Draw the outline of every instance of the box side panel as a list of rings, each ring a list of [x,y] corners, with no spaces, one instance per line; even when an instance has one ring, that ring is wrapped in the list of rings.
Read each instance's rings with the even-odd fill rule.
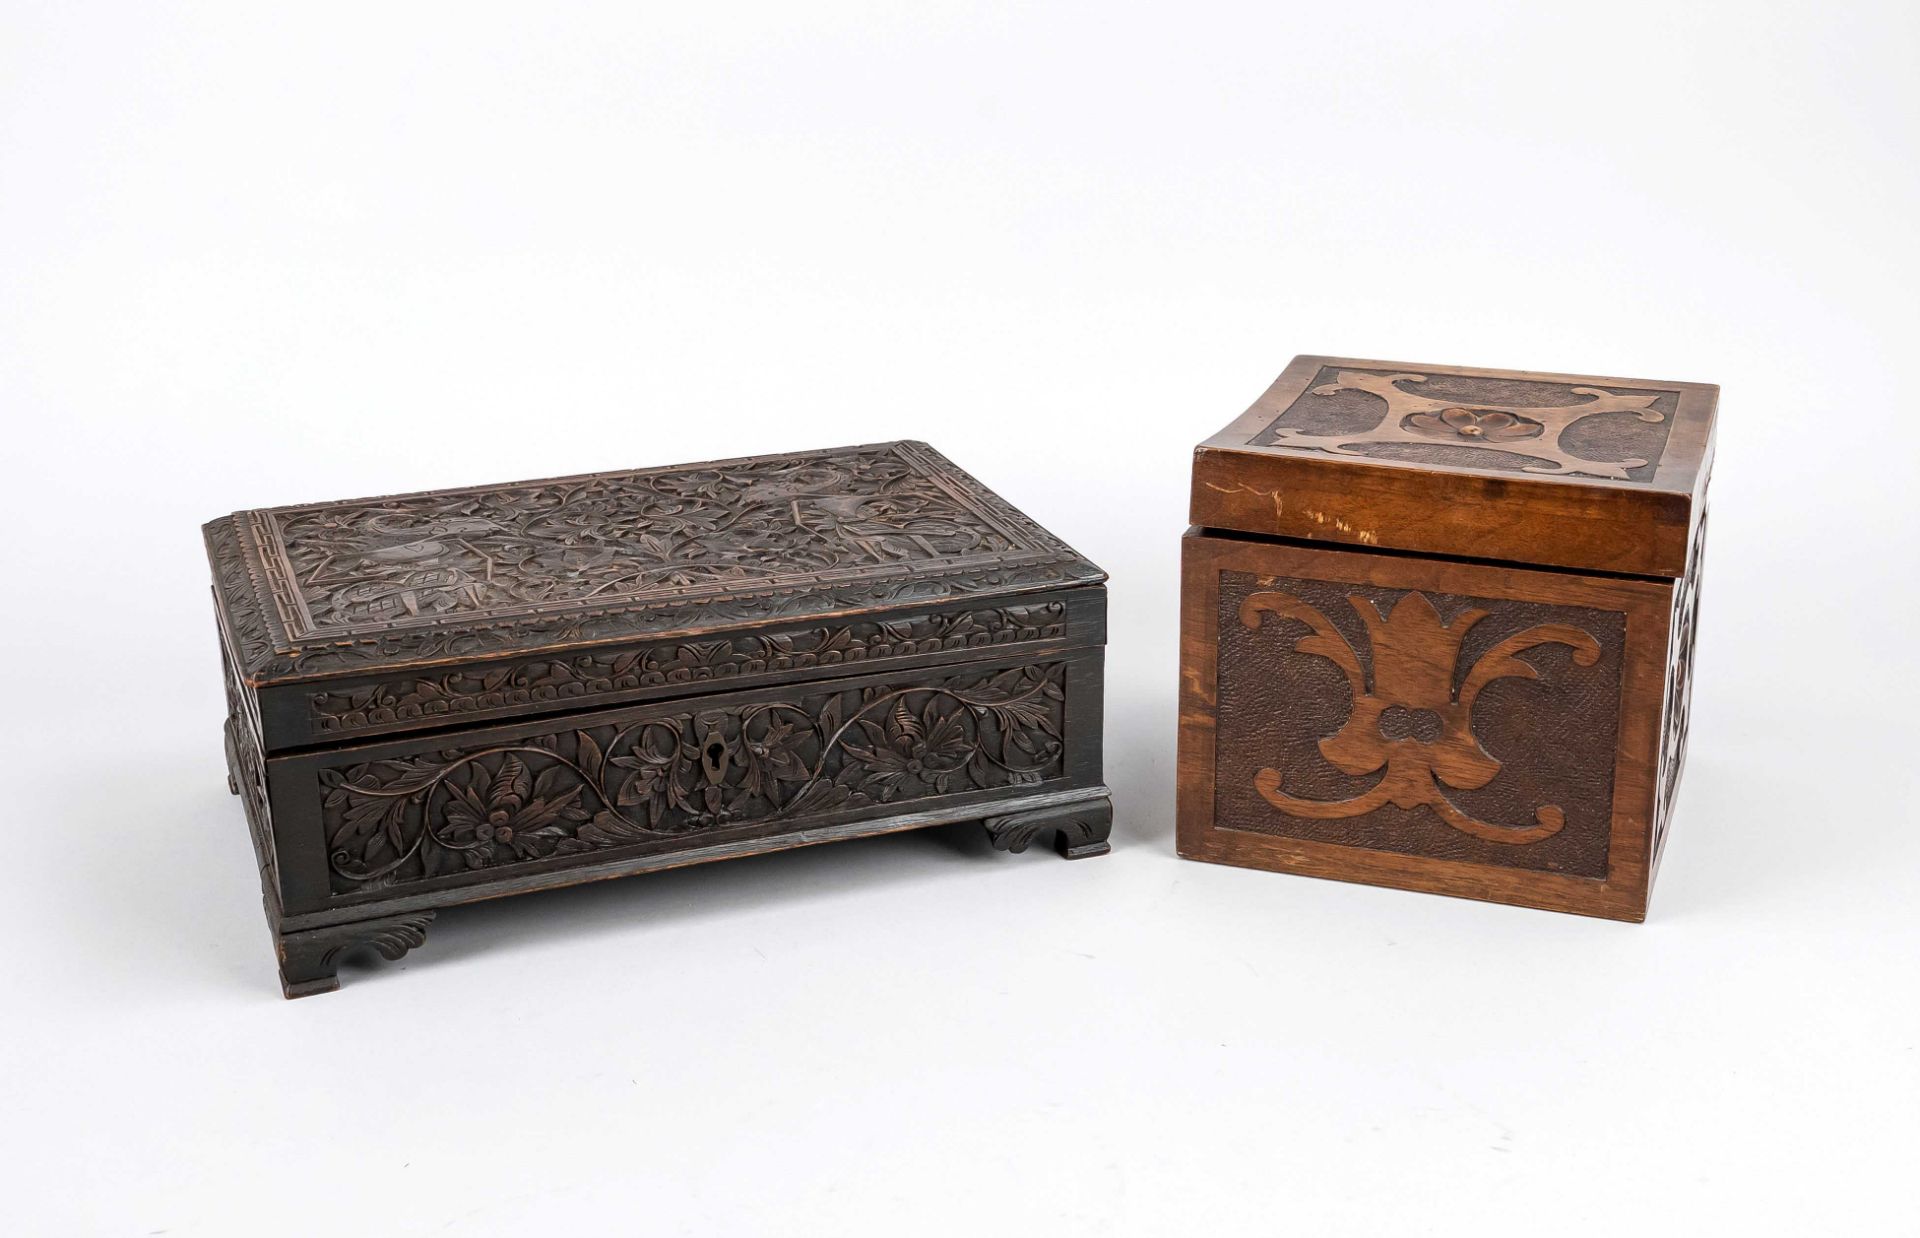
[[[823,679],[887,667],[909,668],[957,663],[989,656],[1032,656],[1104,644],[1106,592],[1099,585],[966,603],[897,608],[881,612],[538,653],[263,688],[260,692],[265,741],[270,752],[652,700],[663,700],[740,687]]]
[[[1676,584],[1668,637],[1652,852],[1652,865],[1656,876],[1669,834],[1685,763],[1689,734],[1694,661],[1706,540],[1707,510],[1703,501],[1696,527],[1686,575]]]
[[[278,869],[272,829],[267,760],[263,743],[258,693],[245,682],[239,667],[233,639],[215,593],[215,611],[227,713],[222,724],[222,738],[229,790],[240,798],[259,868],[262,890],[271,908],[278,898]]]
[[[1183,856],[1632,919],[1644,914],[1669,584],[1454,563],[1401,555],[1357,554],[1190,534],[1185,545],[1179,814]]]
[[[350,916],[450,903],[664,866],[683,855],[718,858],[793,845],[793,838],[888,818],[919,824],[984,817],[1008,802],[1105,793],[1100,780],[1101,651],[1095,649],[1038,652],[673,700],[273,757],[269,765],[289,921],[310,922],[314,913]]]

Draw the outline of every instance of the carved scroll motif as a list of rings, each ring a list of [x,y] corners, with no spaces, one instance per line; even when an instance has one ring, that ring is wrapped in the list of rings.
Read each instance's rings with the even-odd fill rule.
[[[1389,375],[1340,370],[1336,381],[1313,388],[1312,395],[1327,396],[1350,390],[1369,392],[1386,403],[1379,424],[1371,430],[1342,433],[1324,433],[1283,426],[1272,431],[1277,444],[1315,448],[1337,455],[1366,456],[1368,448],[1384,445],[1441,445],[1502,451],[1534,459],[1521,471],[1559,475],[1579,474],[1629,481],[1629,470],[1647,465],[1647,459],[1596,461],[1573,455],[1560,444],[1563,434],[1578,421],[1602,413],[1631,412],[1642,422],[1664,422],[1666,414],[1652,407],[1662,393],[1622,394],[1594,387],[1572,387],[1573,394],[1590,397],[1580,404],[1538,406],[1433,398],[1399,386],[1427,382],[1427,375],[1406,373]]]
[[[1371,687],[1357,651],[1319,609],[1287,593],[1272,591],[1251,594],[1240,607],[1240,623],[1256,631],[1268,615],[1305,625],[1310,633],[1295,640],[1293,650],[1327,659],[1345,672],[1354,702],[1346,725],[1317,744],[1328,763],[1353,777],[1384,771],[1373,787],[1347,800],[1328,801],[1302,798],[1284,791],[1284,774],[1268,767],[1254,775],[1255,789],[1273,806],[1298,817],[1329,819],[1358,817],[1390,803],[1405,810],[1425,806],[1452,828],[1487,841],[1510,844],[1536,843],[1559,832],[1567,824],[1563,810],[1554,804],[1538,807],[1533,824],[1512,825],[1479,820],[1453,803],[1445,789],[1475,791],[1490,784],[1503,767],[1476,739],[1471,728],[1473,704],[1486,686],[1504,677],[1538,678],[1539,671],[1514,655],[1545,644],[1570,647],[1575,664],[1590,667],[1600,659],[1600,646],[1591,634],[1566,624],[1539,624],[1507,637],[1478,657],[1456,691],[1453,687],[1462,639],[1488,612],[1473,608],[1444,625],[1430,601],[1417,591],[1403,596],[1386,615],[1365,598],[1347,599],[1366,626],[1372,651]]]

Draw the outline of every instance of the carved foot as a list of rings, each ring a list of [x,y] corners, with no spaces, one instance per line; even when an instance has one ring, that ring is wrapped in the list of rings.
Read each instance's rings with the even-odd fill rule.
[[[338,987],[337,967],[344,954],[360,946],[371,947],[389,961],[397,960],[409,950],[421,944],[435,913],[429,911],[281,934],[277,940],[283,993],[289,999],[332,991]]]
[[[1110,851],[1111,805],[1110,799],[1102,798],[1096,801],[1065,805],[985,819],[983,825],[995,849],[1022,853],[1043,831],[1057,830],[1056,848],[1065,859],[1082,859],[1106,854]]]

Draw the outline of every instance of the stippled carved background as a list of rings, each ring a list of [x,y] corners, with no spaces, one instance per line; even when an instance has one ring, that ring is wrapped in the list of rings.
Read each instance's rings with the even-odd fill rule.
[[[1301,395],[1250,440],[1251,445],[1285,447],[1449,467],[1593,476],[1641,482],[1650,481],[1665,450],[1680,396],[1671,390],[1576,386],[1562,383],[1423,372],[1323,367]]]
[[[1596,609],[1227,572],[1220,585],[1215,820],[1221,827],[1399,853],[1597,878],[1606,877],[1625,627],[1625,615]],[[1455,703],[1476,679],[1478,695],[1466,717],[1472,738],[1500,768],[1478,789],[1431,783],[1440,799],[1406,808],[1390,801],[1352,815],[1317,819],[1282,811],[1258,785],[1266,770],[1278,774],[1277,797],[1365,806],[1394,771],[1349,775],[1331,763],[1320,741],[1344,732],[1361,702],[1347,671],[1317,648],[1354,662],[1370,693],[1379,691],[1383,663],[1378,632],[1396,630],[1403,669],[1407,650],[1464,631],[1436,710]],[[1439,719],[1395,707],[1361,738],[1389,749],[1395,739],[1431,740],[1440,735]],[[1325,632],[1273,608],[1324,617]],[[1445,819],[1447,815],[1501,838],[1480,837]],[[1353,602],[1375,607],[1374,633]],[[1425,759],[1425,747],[1399,750],[1395,758]],[[1518,663],[1538,674],[1527,679]]]

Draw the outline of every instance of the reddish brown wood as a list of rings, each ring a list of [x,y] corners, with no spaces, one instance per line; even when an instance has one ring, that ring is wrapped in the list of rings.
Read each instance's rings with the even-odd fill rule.
[[[1193,506],[1197,525],[1184,540],[1178,817],[1179,853],[1191,858],[1625,919],[1642,920],[1684,759],[1716,389],[1707,386],[1301,357],[1250,412],[1196,453]],[[1314,401],[1348,399],[1336,417]],[[1305,429],[1288,421],[1309,408]]]
[[[1713,385],[1299,356],[1248,411],[1195,450],[1191,524],[1299,539],[1631,574],[1677,576],[1685,570],[1692,526],[1710,473],[1716,389]],[[1562,402],[1579,415],[1550,416],[1546,401]],[[1292,423],[1354,431],[1313,434]]]

